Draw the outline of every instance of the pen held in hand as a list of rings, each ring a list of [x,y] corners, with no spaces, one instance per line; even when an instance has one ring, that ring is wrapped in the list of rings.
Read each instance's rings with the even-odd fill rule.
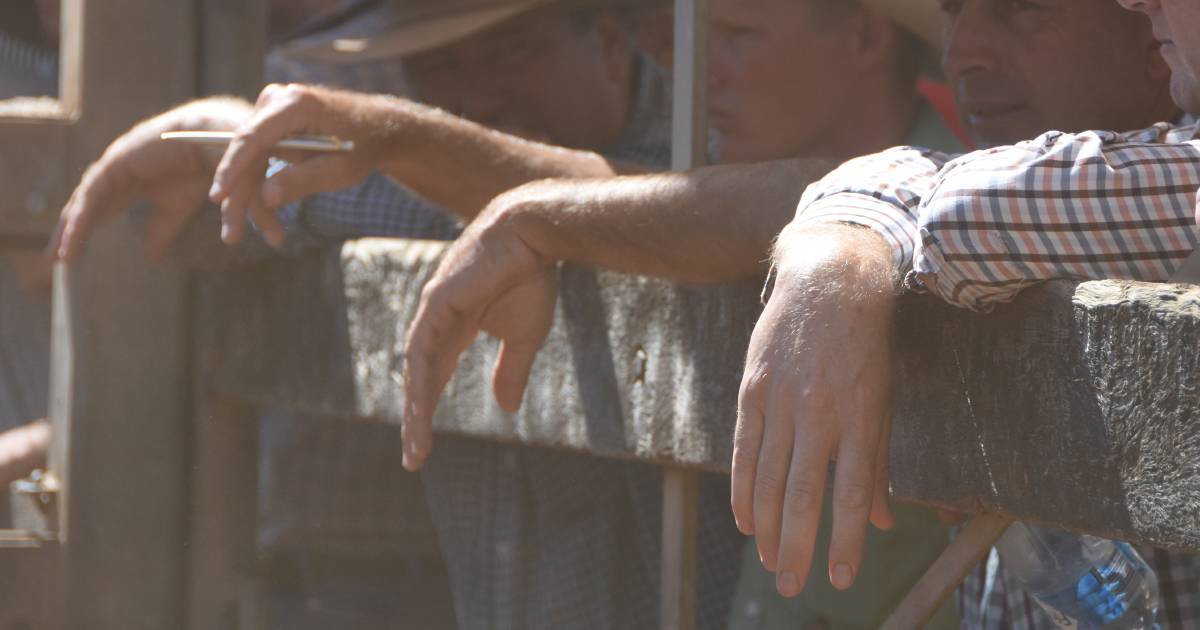
[[[275,148],[279,150],[288,150],[331,153],[338,152],[349,152],[354,150],[354,142],[340,139],[333,136],[324,136],[302,135],[288,137],[276,144]],[[165,141],[179,142],[215,146],[226,146],[233,140],[234,132],[210,131],[175,131],[161,133],[160,138]]]

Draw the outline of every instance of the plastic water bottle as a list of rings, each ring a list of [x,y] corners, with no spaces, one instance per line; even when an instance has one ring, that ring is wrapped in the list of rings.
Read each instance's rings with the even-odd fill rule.
[[[1133,548],[1126,543],[1033,526],[1018,522],[1013,524],[1000,540],[997,546],[1003,566],[1014,575],[1060,628],[1149,629],[1158,628],[1155,620],[1159,604],[1158,582],[1155,573]]]

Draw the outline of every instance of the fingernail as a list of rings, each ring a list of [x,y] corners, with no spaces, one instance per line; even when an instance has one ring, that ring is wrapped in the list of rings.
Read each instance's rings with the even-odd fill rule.
[[[221,240],[226,243],[230,242],[229,241],[231,232],[229,224],[222,224],[221,233]]]
[[[220,197],[222,196],[223,190],[222,186],[218,183],[214,182],[210,188],[208,195],[211,201],[215,202],[219,201]]]
[[[793,597],[799,594],[799,581],[797,577],[794,573],[787,572],[777,575],[777,589],[780,594],[785,597]]]
[[[845,563],[838,563],[834,568],[831,574],[831,582],[834,587],[839,590],[846,590],[852,585],[854,578],[854,572],[851,566]]]

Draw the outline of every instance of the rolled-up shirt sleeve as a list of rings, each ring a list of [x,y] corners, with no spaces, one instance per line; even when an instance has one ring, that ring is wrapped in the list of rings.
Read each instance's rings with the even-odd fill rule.
[[[1025,287],[1051,279],[1125,279],[1163,282],[1197,246],[1196,206],[1200,179],[1200,142],[1195,141],[1195,127],[1159,126],[1133,133],[1087,132],[1078,134],[1050,133],[1023,144],[973,153],[948,163],[937,177],[933,190],[919,203],[917,226],[919,236],[909,283],[922,286],[952,304],[976,310],[988,310],[996,303],[1011,300]]]
[[[899,147],[880,153],[850,160],[807,188],[798,205],[794,224],[837,223],[862,226],[879,234],[891,246],[895,268],[901,278],[910,270],[917,242],[917,214],[920,204],[934,186],[940,169],[952,157],[946,154],[914,147]]]

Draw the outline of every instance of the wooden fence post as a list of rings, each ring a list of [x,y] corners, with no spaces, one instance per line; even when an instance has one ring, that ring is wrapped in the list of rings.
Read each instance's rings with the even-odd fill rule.
[[[707,100],[709,0],[676,0],[674,18],[674,95],[672,151],[672,169],[689,170],[706,164],[708,147]],[[696,571],[697,493],[698,481],[696,472],[678,468],[663,468],[663,501],[660,624],[664,630],[692,630],[695,626],[696,592]]]

